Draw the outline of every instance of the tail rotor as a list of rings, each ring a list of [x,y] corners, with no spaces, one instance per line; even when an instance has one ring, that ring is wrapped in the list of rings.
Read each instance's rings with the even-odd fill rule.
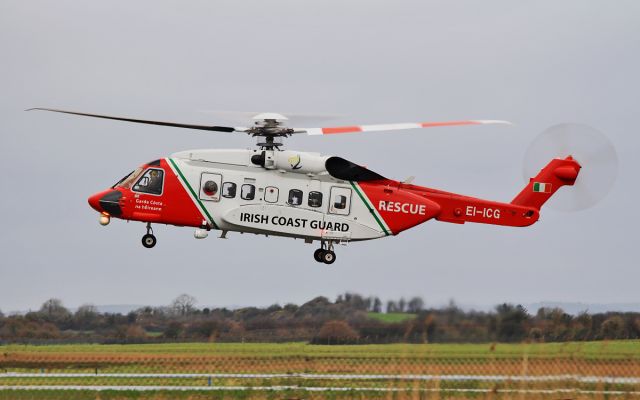
[[[611,189],[616,179],[618,168],[618,161],[617,154],[613,145],[605,135],[593,128],[582,124],[565,123],[552,126],[536,137],[527,150],[524,162],[524,175],[527,180],[531,177],[536,176],[541,168],[554,158],[564,158],[570,155],[583,167],[574,185],[561,191],[549,200],[548,205],[552,208],[564,211],[574,211],[590,208],[604,198]]]

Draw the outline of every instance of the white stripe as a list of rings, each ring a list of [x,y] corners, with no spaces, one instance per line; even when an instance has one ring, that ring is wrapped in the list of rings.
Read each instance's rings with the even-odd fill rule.
[[[399,130],[422,128],[422,125],[417,123],[397,123],[393,124],[369,125],[363,125],[359,127],[365,132],[377,131],[394,130]]]
[[[480,124],[499,124],[510,125],[514,125],[514,124],[508,121],[500,120],[472,120],[471,122],[477,123]]]
[[[309,135],[323,135],[323,133],[322,128],[305,128],[304,131]]]
[[[391,124],[365,125],[354,126],[360,128],[362,132],[385,131],[401,130],[422,128],[441,127],[439,125],[422,127],[422,123],[395,123]],[[469,120],[468,122],[479,124],[498,124],[513,125],[511,122],[500,120]],[[309,135],[323,135],[323,129],[333,129],[337,127],[330,128],[305,128],[295,131],[298,132],[305,132]],[[340,133],[354,133],[360,131],[356,130],[355,131],[337,132]],[[439,122],[432,122],[435,124],[439,124]],[[441,123],[446,124],[448,122],[443,122]],[[462,123],[466,121],[458,121]]]
[[[584,383],[640,384],[640,377],[589,376],[584,376],[572,374],[556,375],[465,375],[458,374],[446,375],[429,375],[415,374],[411,375],[395,374],[330,374],[296,373],[251,374],[217,373],[208,374],[204,373],[73,373],[30,373],[8,372],[0,374],[0,378],[134,378],[138,379],[151,378],[209,378],[218,379],[222,378],[255,379],[295,378],[304,379],[349,380],[410,380],[433,381],[490,381],[494,382],[507,381],[532,382],[569,381]]]
[[[354,184],[362,195],[365,201],[368,205],[373,211],[379,220],[380,220],[384,227],[387,231],[389,235],[394,235],[393,231],[391,230],[384,219],[379,213],[377,209],[371,202],[366,193],[358,183],[359,182],[353,182]]]
[[[201,208],[199,202],[193,196],[190,189],[183,180],[178,171],[176,170],[171,161],[172,159],[167,158],[166,161],[170,167],[177,179],[181,184],[187,194],[194,204],[197,209],[201,214],[202,220],[208,224],[215,225],[217,226],[214,221],[210,221],[205,212]],[[174,162],[178,163],[178,160],[173,159]],[[184,179],[186,180],[187,178],[185,175]]]

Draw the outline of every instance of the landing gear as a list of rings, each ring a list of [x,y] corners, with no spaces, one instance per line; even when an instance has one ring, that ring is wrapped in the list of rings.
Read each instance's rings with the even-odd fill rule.
[[[327,264],[331,264],[335,262],[336,258],[335,252],[333,250],[333,242],[328,240],[328,244],[321,240],[321,248],[317,249],[314,253],[314,258],[317,262],[321,262]]]
[[[142,238],[142,245],[146,248],[152,248],[156,245],[157,241],[156,237],[153,235],[153,231],[150,223],[147,223],[147,234],[145,234]]]
[[[331,264],[336,261],[336,256],[334,252],[332,251],[325,251],[323,255],[323,262],[326,264]]]

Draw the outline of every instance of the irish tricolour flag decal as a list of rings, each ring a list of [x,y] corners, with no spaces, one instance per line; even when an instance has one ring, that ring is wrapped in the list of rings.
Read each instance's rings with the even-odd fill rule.
[[[551,184],[549,183],[534,182],[533,187],[533,192],[550,193],[551,191]]]

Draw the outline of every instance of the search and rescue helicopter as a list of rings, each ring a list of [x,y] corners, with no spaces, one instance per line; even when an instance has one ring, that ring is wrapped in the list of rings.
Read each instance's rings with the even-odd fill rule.
[[[146,233],[142,238],[142,245],[147,248],[155,247],[157,240],[152,231],[152,223],[194,227],[196,239],[206,238],[211,229],[220,230],[222,239],[230,232],[272,235],[304,239],[305,243],[320,242],[320,247],[313,253],[316,261],[331,264],[336,260],[334,245],[380,238],[394,235],[432,219],[443,222],[462,224],[468,222],[519,227],[529,226],[538,220],[541,207],[563,186],[574,185],[583,167],[570,152],[559,158],[546,158],[547,163],[510,202],[498,202],[461,195],[394,180],[340,157],[282,149],[282,139],[295,134],[323,135],[467,125],[504,124],[509,122],[494,120],[474,120],[310,128],[295,128],[286,126],[288,118],[280,114],[264,113],[253,116],[253,126],[247,127],[208,126],[127,118],[44,108],[34,108],[41,110],[138,123],[219,132],[243,132],[258,139],[256,149],[209,149],[182,151],[141,165],[108,189],[90,196],[88,202],[99,214],[99,223],[107,226],[112,218],[146,223]]]

